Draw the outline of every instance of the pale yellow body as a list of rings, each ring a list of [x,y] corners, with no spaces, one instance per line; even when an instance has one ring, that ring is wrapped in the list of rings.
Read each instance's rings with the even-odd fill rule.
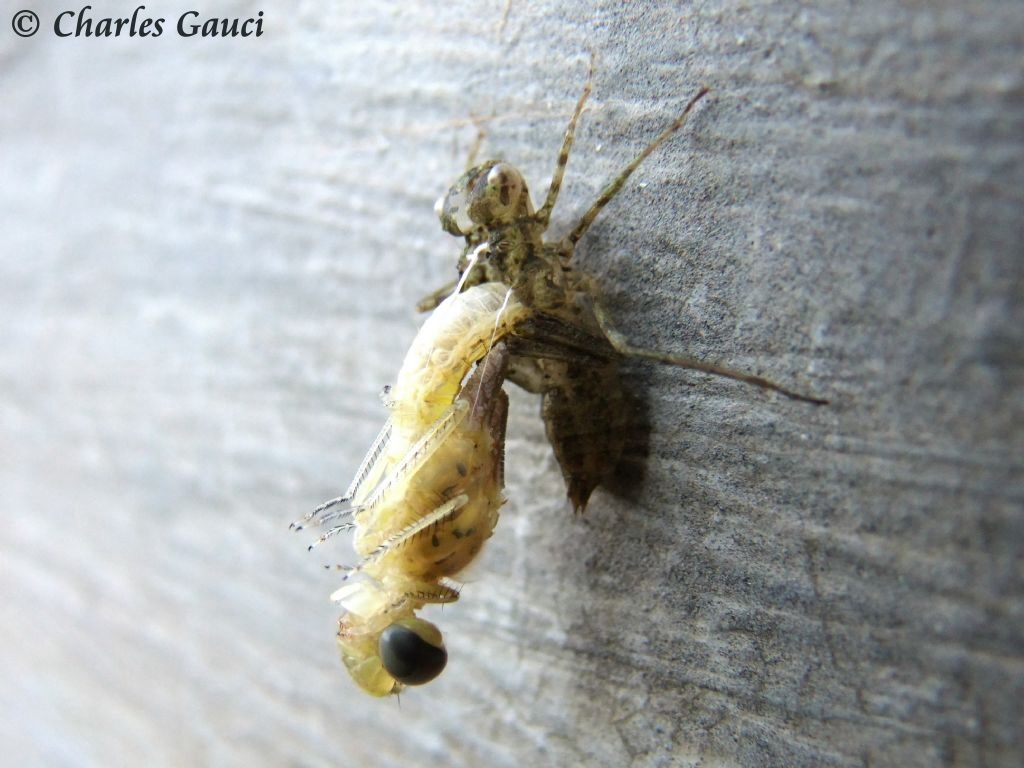
[[[389,438],[372,459],[362,486],[354,495],[355,549],[364,559],[332,597],[345,609],[340,619],[338,637],[343,658],[355,680],[371,694],[386,695],[403,687],[381,665],[377,644],[382,631],[396,621],[409,617],[426,603],[453,602],[459,594],[443,580],[458,573],[475,558],[495,527],[502,498],[502,467],[507,399],[502,391],[505,353],[492,350],[528,313],[503,285],[481,284],[444,300],[421,328],[390,391],[392,416]],[[480,363],[467,381],[470,369]]]
[[[392,391],[392,420],[397,433],[420,434],[434,423],[454,401],[470,368],[485,356],[492,346],[510,333],[529,313],[507,286],[497,283],[484,283],[449,296],[433,311],[419,331],[406,355]],[[394,457],[401,454],[401,447],[395,440],[389,454]]]
[[[461,405],[455,402],[468,372],[497,343],[529,313],[504,285],[485,283],[448,297],[430,315],[415,337],[390,393],[391,433],[388,443],[360,491],[352,500],[356,508],[355,551],[365,557],[389,537],[399,532],[433,509],[428,501],[430,480],[409,489],[409,480],[436,473],[441,460],[432,454],[461,424],[460,408],[468,408],[469,397],[460,398]],[[442,487],[439,481],[433,481],[433,488]],[[419,470],[424,461],[431,467]]]

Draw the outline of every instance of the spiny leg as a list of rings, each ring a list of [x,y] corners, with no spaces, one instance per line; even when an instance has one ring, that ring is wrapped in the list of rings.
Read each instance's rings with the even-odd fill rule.
[[[289,529],[296,531],[300,531],[316,517],[326,510],[346,502],[350,501],[349,497],[342,495],[329,500],[323,503],[297,521],[290,523]],[[348,513],[352,512],[349,509]]]
[[[555,169],[544,204],[535,214],[536,221],[546,228],[559,193],[567,164],[574,140],[576,127],[592,88],[595,65],[595,57],[592,53],[586,84],[565,132]]]
[[[598,198],[565,239],[573,246],[580,240],[601,211],[614,197],[620,190],[630,176],[643,161],[666,140],[686,123],[690,112],[699,100],[709,92],[709,88],[703,87],[691,100],[678,118],[635,157],[623,170],[618,176],[607,185]]]
[[[393,425],[392,419],[388,418],[366,454],[345,494],[350,499],[357,499],[364,488],[376,483],[379,479],[384,469],[382,462],[383,457],[391,439]]]
[[[362,503],[327,515],[321,522],[373,512],[396,484],[415,473],[445,439],[461,422],[469,408],[468,403],[456,402],[430,426],[420,438],[369,495],[361,499]],[[368,454],[347,494],[325,503],[307,517],[311,518],[324,510],[346,501],[357,494],[366,477],[379,462],[390,435],[390,420]],[[351,530],[357,526],[357,522],[349,521],[331,527],[307,548],[311,550],[339,533]]]
[[[289,528],[298,531],[323,512],[338,505],[353,500],[375,472],[383,469],[379,463],[390,440],[392,428],[392,421],[389,417],[384,424],[361,463],[352,481],[344,494],[324,502],[299,520],[290,524]],[[350,515],[352,510],[334,511],[326,520]]]
[[[387,535],[387,530],[378,530],[379,524],[376,517],[382,507],[387,510],[388,500],[404,480],[415,474],[430,458],[464,419],[469,409],[469,404],[461,400],[457,400],[432,424],[428,427],[424,433],[373,491],[354,512],[360,524],[365,526],[367,530],[377,530],[378,534]]]
[[[330,522],[341,519],[352,517],[362,508],[357,505],[340,509],[336,509],[318,518],[312,525],[319,527],[323,526]]]
[[[340,533],[352,530],[357,526],[354,522],[348,522],[333,527],[329,529],[316,540],[307,547],[307,552],[312,550],[334,536]]]
[[[389,552],[403,547],[432,528],[442,524],[453,518],[460,509],[469,503],[469,496],[465,494],[460,494],[387,538],[374,549],[364,562],[363,566],[379,560]]]
[[[693,357],[670,354],[634,346],[619,332],[610,327],[602,309],[595,301],[593,307],[594,316],[609,342],[623,356],[645,359],[698,371],[717,376],[735,380],[779,393],[791,399],[818,405],[826,405],[830,401],[794,392],[765,378],[717,364],[703,361]]]
[[[410,581],[405,587],[405,598],[433,604],[445,604],[454,602],[459,599],[459,589],[447,583],[443,582]]]
[[[333,509],[351,500],[348,496],[340,496],[325,502],[301,519],[290,524],[290,530],[301,531],[306,527],[319,527],[333,520],[352,516],[356,510],[355,506],[341,509]],[[322,516],[319,514],[328,509],[333,510]]]

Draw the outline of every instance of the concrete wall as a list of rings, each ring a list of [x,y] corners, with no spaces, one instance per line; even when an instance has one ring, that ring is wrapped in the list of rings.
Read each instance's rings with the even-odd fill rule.
[[[206,3],[203,16],[265,16],[260,39],[180,39],[172,25],[189,6],[173,0],[145,9],[168,20],[159,39],[56,38],[50,24],[69,5],[35,3],[44,29],[23,40],[0,18],[0,586],[0,761],[10,765],[701,766],[1020,765],[1024,757],[1024,521],[1024,300],[1024,4],[1007,2],[637,3],[528,2]],[[593,49],[600,63],[553,230],[565,232],[608,180],[705,84],[714,89],[686,129],[643,167],[582,243],[578,263],[599,278],[610,315],[634,341],[745,367],[833,400],[821,409],[681,370],[631,365],[629,382],[644,407],[615,493],[597,492],[585,517],[573,519],[532,396],[513,391],[504,518],[457,604],[440,613],[452,660],[440,680],[388,702],[357,692],[337,660],[329,595],[339,581],[320,564],[352,561],[346,542],[309,554],[287,523],[344,486],[385,415],[376,394],[394,375],[419,322],[413,303],[452,276],[458,244],[438,229],[431,204],[461,170],[480,123],[485,152],[517,163],[541,195]],[[131,15],[132,3],[94,4],[93,17]]]

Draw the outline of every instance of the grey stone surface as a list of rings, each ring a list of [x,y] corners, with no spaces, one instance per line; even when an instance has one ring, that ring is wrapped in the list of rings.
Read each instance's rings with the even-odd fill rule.
[[[0,19],[0,486],[5,522],[0,528],[0,761],[7,765],[704,766],[1020,765],[1024,757],[1024,480],[1024,290],[1024,6],[1018,2],[845,3],[491,3],[222,3],[221,15],[266,15],[261,39],[57,39],[47,27],[64,5],[37,3],[44,30],[22,40]],[[600,64],[554,228],[563,233],[611,176],[706,83],[714,89],[687,129],[647,163],[582,243],[579,263],[600,279],[609,311],[631,339],[748,368],[833,400],[817,409],[728,382],[649,365],[629,368],[651,431],[626,460],[619,495],[598,491],[583,519],[570,515],[532,396],[514,392],[508,444],[508,502],[495,536],[457,603],[440,614],[452,661],[441,679],[396,701],[369,700],[353,688],[336,657],[330,594],[338,580],[319,565],[351,559],[343,543],[310,556],[286,523],[344,486],[385,415],[376,393],[393,377],[418,324],[414,301],[451,276],[458,245],[438,229],[431,204],[462,167],[478,122],[486,129],[485,152],[515,161],[540,193],[547,181],[564,124],[583,84],[590,49]],[[173,23],[185,4],[148,7]],[[92,14],[127,15],[136,6],[117,2]]]

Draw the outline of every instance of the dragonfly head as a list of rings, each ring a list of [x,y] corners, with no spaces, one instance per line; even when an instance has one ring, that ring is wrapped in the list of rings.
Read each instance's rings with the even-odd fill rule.
[[[411,615],[396,620],[379,630],[370,630],[350,621],[351,616],[344,617],[339,625],[338,642],[344,664],[357,684],[371,695],[384,696],[399,692],[404,686],[425,684],[440,675],[447,663],[447,653],[440,630],[432,623]]]

